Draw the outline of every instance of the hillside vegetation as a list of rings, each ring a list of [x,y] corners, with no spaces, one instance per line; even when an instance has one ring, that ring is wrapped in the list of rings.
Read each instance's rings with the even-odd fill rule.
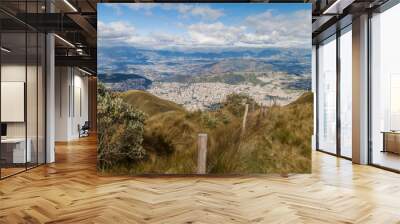
[[[175,103],[162,99],[143,91],[128,91],[120,95],[125,102],[137,110],[145,113],[147,117],[144,127],[143,140],[143,147],[146,152],[144,158],[138,161],[120,164],[108,170],[108,172],[115,173],[143,174],[150,173],[181,174],[195,173],[197,165],[197,134],[202,133],[208,133],[207,172],[211,174],[282,173],[311,173],[311,158],[312,110],[313,97],[311,93],[306,93],[294,102],[286,106],[274,106],[266,108],[262,108],[246,95],[230,95],[219,111],[203,111],[189,112]],[[242,125],[245,103],[250,104],[245,131],[242,131]]]
[[[146,150],[142,147],[144,128],[145,115],[142,111],[137,110],[131,105],[123,101],[117,94],[107,90],[103,84],[99,82],[98,86],[97,97],[98,136],[97,159],[97,168],[102,172],[118,167],[122,164],[133,164],[146,158]]]
[[[138,109],[144,112],[148,115],[151,116],[155,115],[159,113],[162,113],[170,111],[184,111],[184,109],[175,103],[167,100],[164,100],[153,95],[147,92],[138,90],[130,90],[125,92],[120,95],[124,101]]]

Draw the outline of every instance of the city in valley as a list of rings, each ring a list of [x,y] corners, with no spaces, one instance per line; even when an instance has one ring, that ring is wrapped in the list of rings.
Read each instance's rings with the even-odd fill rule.
[[[154,82],[147,91],[161,98],[172,101],[183,106],[189,111],[211,109],[225,100],[226,96],[233,93],[240,94],[244,94],[248,95],[256,101],[259,105],[270,106],[274,104],[281,105],[285,105],[295,100],[305,92],[305,90],[284,89],[280,80],[283,80],[284,74],[277,73],[273,75],[279,78],[267,83],[264,82],[264,85],[255,85],[251,83],[243,83],[235,85],[218,82],[202,82],[192,83],[170,82]],[[261,81],[266,81],[269,79],[260,77]]]

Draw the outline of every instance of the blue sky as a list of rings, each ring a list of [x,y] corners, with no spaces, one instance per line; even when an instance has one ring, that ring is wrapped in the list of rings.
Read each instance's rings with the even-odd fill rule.
[[[203,48],[260,47],[303,47],[311,45],[311,4],[276,4],[254,3],[212,3],[208,4],[200,3],[186,4],[180,3],[176,4],[160,3],[103,3],[98,5],[98,19],[99,47],[120,45],[147,48]]]

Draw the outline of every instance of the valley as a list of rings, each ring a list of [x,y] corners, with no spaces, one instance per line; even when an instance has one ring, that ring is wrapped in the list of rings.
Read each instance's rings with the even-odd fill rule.
[[[309,50],[299,49],[229,49],[214,51],[210,50],[204,51],[183,52],[178,50],[158,50],[131,48],[119,48],[111,50],[104,47],[100,53],[99,77],[109,89],[121,92],[133,89],[145,90],[163,99],[173,101],[189,110],[201,110],[214,107],[224,101],[226,96],[233,93],[249,94],[258,104],[268,106],[273,104],[286,105],[296,99],[302,94],[311,89],[310,62]]]

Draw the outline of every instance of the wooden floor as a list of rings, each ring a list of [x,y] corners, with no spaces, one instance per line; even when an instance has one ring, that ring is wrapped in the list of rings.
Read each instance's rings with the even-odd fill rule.
[[[378,150],[375,150],[373,156],[373,160],[374,164],[375,164],[393,169],[398,170],[400,170],[400,155],[398,154],[393,153],[389,152],[382,152]]]
[[[96,155],[95,138],[87,138],[83,141],[57,145],[57,163],[40,167],[7,179],[0,181],[0,223],[173,223],[374,223],[400,223],[400,175],[372,167],[353,165],[348,161],[318,152],[313,153],[313,175],[292,175],[287,178],[275,175],[246,177],[212,178],[191,177],[187,178],[167,177],[162,178],[102,177],[97,176],[95,167]]]
[[[1,168],[1,175],[2,179],[4,177],[10,176],[17,173],[25,171],[26,169],[25,167],[21,168],[16,168],[12,167],[10,168],[6,167],[8,168]]]

